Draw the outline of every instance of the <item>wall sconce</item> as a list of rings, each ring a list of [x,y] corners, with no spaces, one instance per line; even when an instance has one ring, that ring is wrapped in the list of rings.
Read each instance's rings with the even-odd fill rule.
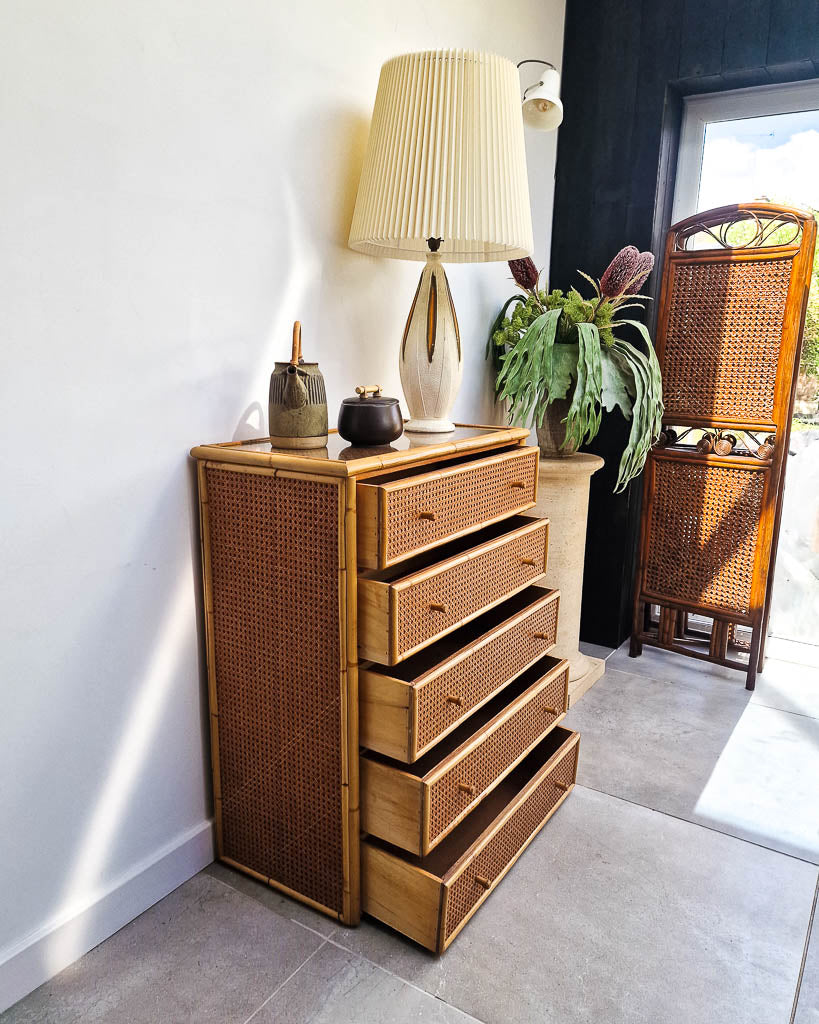
[[[560,75],[554,65],[544,60],[531,59],[518,62],[517,67],[533,63],[542,65],[544,69],[538,81],[525,89],[523,94],[522,113],[525,126],[536,131],[552,131],[558,128],[563,119],[563,107],[560,97]]]

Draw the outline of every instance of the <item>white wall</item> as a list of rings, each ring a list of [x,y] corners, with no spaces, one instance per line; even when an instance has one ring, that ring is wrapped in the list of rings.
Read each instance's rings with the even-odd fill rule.
[[[345,245],[380,64],[395,53],[425,47],[458,46],[492,49],[516,60],[539,55],[560,64],[564,0],[318,0],[298,4],[263,0],[5,0],[0,7],[0,332],[2,343],[2,530],[0,791],[0,1008],[74,958],[208,861],[210,840],[192,483],[186,452],[195,443],[266,433],[266,385],[274,360],[288,354],[292,319],[302,319],[305,351],[325,372],[331,415],[358,382],[376,382],[398,396],[397,347],[421,265],[360,257]],[[466,348],[466,365],[455,417],[475,422],[494,417],[482,351],[488,323],[511,288],[505,263],[451,268],[450,277]],[[538,263],[545,261],[551,218],[555,135],[529,135],[529,165]]]

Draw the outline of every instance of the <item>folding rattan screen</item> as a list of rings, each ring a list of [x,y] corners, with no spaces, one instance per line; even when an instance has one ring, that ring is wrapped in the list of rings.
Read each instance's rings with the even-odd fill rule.
[[[663,432],[646,465],[631,653],[637,657],[646,643],[743,670],[750,690],[762,665],[796,379],[816,234],[815,219],[800,211],[764,202],[718,208],[684,220],[670,229],[666,245],[657,334],[657,354],[662,369],[665,408]]]

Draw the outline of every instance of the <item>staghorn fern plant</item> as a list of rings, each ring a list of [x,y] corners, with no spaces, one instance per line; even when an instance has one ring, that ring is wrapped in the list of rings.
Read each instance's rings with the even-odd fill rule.
[[[642,306],[639,291],[653,269],[653,255],[629,245],[618,253],[599,282],[579,271],[595,290],[593,299],[585,299],[574,287],[568,292],[539,290],[539,274],[531,259],[510,261],[510,270],[525,295],[515,295],[506,302],[492,327],[488,348],[497,372],[495,388],[498,400],[508,400],[510,423],[541,425],[548,406],[556,400],[570,398],[564,445],[574,449],[594,438],[600,429],[603,408],[612,412],[617,406],[631,423],[629,439],[620,462],[615,492],[623,491],[629,481],[642,471],[649,449],[660,433],[663,409],[661,375],[648,331],[642,323],[621,316],[626,309]],[[626,326],[635,329],[643,339],[646,352],[614,334],[615,329]]]

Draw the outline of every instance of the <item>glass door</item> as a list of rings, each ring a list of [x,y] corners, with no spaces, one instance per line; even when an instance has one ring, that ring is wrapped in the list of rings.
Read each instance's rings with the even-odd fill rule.
[[[685,103],[673,209],[674,223],[699,211],[736,203],[762,199],[811,211],[819,218],[819,83],[813,82],[688,97]],[[802,663],[816,663],[819,646],[819,252],[813,273],[798,380],[771,611],[768,632],[780,645],[779,655]]]

